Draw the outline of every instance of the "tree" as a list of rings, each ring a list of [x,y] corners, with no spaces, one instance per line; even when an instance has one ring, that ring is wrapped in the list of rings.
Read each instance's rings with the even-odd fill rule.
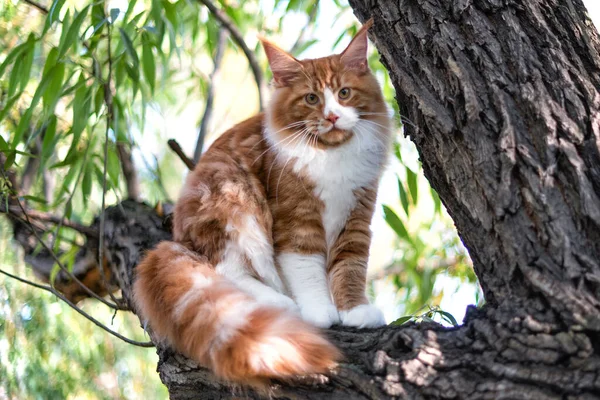
[[[273,386],[273,398],[384,398],[392,396],[412,398],[595,398],[600,392],[600,332],[600,273],[597,261],[599,253],[600,195],[600,100],[600,41],[579,0],[565,0],[560,5],[552,0],[508,1],[482,0],[478,2],[427,0],[400,3],[350,0],[359,19],[376,18],[371,34],[394,84],[401,109],[414,125],[405,128],[417,147],[425,173],[456,223],[457,229],[471,255],[487,301],[483,309],[470,308],[463,326],[448,329],[432,323],[412,323],[367,331],[334,328],[327,333],[346,355],[345,362],[328,376],[310,377]],[[162,219],[152,208],[127,200],[103,213],[105,229],[101,230],[108,261],[106,270],[122,290],[125,304],[129,303],[129,286],[142,250],[169,236]],[[159,344],[159,372],[173,399],[223,397],[233,392],[257,398],[256,392],[216,382],[211,374]],[[51,254],[33,248],[29,218],[14,219],[15,236],[36,262]]]

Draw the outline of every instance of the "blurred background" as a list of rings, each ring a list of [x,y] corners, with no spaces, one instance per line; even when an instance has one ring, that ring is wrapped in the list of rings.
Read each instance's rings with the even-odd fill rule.
[[[0,149],[10,156],[5,165],[24,177],[32,159],[38,160],[26,198],[31,207],[65,217],[79,224],[90,224],[100,210],[103,196],[109,206],[131,195],[120,149],[127,150],[139,178],[139,199],[151,204],[175,202],[188,169],[166,143],[174,138],[190,158],[202,152],[225,130],[260,110],[259,90],[247,57],[229,32],[223,29],[203,1],[183,0],[94,1],[72,0],[42,1],[0,0]],[[394,101],[394,89],[374,47],[370,48],[370,64],[382,86],[390,108],[394,110],[396,145],[382,182],[372,228],[374,235],[370,258],[369,296],[384,312],[388,322],[400,324],[410,320],[434,320],[449,326],[462,322],[467,305],[482,306],[484,300],[468,257],[442,204],[422,174],[416,148],[403,135],[403,126],[411,124]],[[132,346],[110,336],[50,294],[0,274],[0,399],[162,399],[168,396],[156,372],[157,357],[154,350]],[[342,51],[360,26],[345,0],[215,0],[211,2],[239,32],[267,82],[271,78],[256,34],[264,35],[299,58],[317,58]],[[84,300],[78,305],[110,328],[138,341],[148,340],[134,315],[127,312],[114,312],[95,300]],[[23,261],[22,249],[13,242],[10,224],[0,215],[0,269],[33,281],[37,280]],[[61,225],[50,233],[56,251],[61,250],[67,265],[82,242],[79,234]],[[591,16],[598,23],[600,6],[595,0],[585,1]],[[111,117],[104,90],[109,76],[113,90]],[[8,184],[0,178],[0,191],[9,192]],[[262,85],[265,105],[269,89]]]

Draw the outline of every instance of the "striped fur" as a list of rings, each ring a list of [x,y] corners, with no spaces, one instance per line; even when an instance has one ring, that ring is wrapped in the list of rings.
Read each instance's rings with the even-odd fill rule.
[[[163,242],[148,254],[137,268],[134,296],[138,313],[149,323],[154,333],[179,351],[212,369],[221,378],[260,386],[270,379],[323,371],[334,365],[340,354],[314,329],[340,323],[353,326],[376,326],[383,323],[382,314],[368,304],[364,293],[370,236],[369,224],[373,213],[378,179],[386,162],[391,139],[388,114],[378,83],[366,65],[366,25],[342,54],[314,60],[297,60],[270,43],[262,41],[274,75],[275,91],[267,112],[248,119],[223,134],[202,157],[195,170],[189,174],[174,212],[173,242]]]

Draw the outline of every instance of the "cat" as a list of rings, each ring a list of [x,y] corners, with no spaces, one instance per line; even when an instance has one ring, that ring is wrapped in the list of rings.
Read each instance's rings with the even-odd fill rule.
[[[238,124],[220,136],[201,158],[194,171],[189,174],[174,211],[173,224],[173,242],[160,242],[137,267],[133,293],[136,309],[143,321],[148,321],[154,334],[185,355],[210,368],[219,377],[240,383],[261,385],[269,379],[325,371],[340,359],[340,352],[322,336],[317,329],[339,324],[356,327],[376,327],[385,324],[382,312],[368,303],[365,293],[368,254],[371,237],[370,222],[374,211],[377,187],[391,147],[391,121],[380,87],[367,62],[367,30],[373,24],[370,20],[360,29],[343,53],[317,59],[298,60],[267,40],[261,38],[273,76],[274,92],[266,111]]]

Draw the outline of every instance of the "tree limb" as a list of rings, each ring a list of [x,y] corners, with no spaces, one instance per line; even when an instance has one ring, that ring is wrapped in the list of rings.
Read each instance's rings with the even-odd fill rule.
[[[118,142],[116,146],[117,151],[126,185],[128,198],[134,200],[139,200],[140,194],[139,181],[130,148],[124,143]]]
[[[23,2],[32,6],[40,11],[44,14],[48,14],[49,10],[45,7],[38,3],[32,0],[23,0]]]
[[[197,0],[208,8],[211,13],[222,25],[226,29],[230,32],[232,38],[235,42],[242,50],[248,61],[254,77],[257,86],[260,110],[264,108],[263,80],[262,71],[258,62],[254,54],[250,49],[245,42],[242,34],[235,24],[224,11],[220,9],[213,3],[209,0]]]
[[[171,150],[175,152],[188,168],[189,170],[193,170],[195,167],[195,163],[185,155],[181,147],[177,141],[173,139],[169,139],[167,143]]]
[[[0,273],[31,286],[51,293],[64,302],[81,315],[105,331],[129,344],[141,347],[154,347],[153,342],[140,342],[128,338],[111,329],[78,307],[59,292],[50,286],[38,284],[0,269]]]

